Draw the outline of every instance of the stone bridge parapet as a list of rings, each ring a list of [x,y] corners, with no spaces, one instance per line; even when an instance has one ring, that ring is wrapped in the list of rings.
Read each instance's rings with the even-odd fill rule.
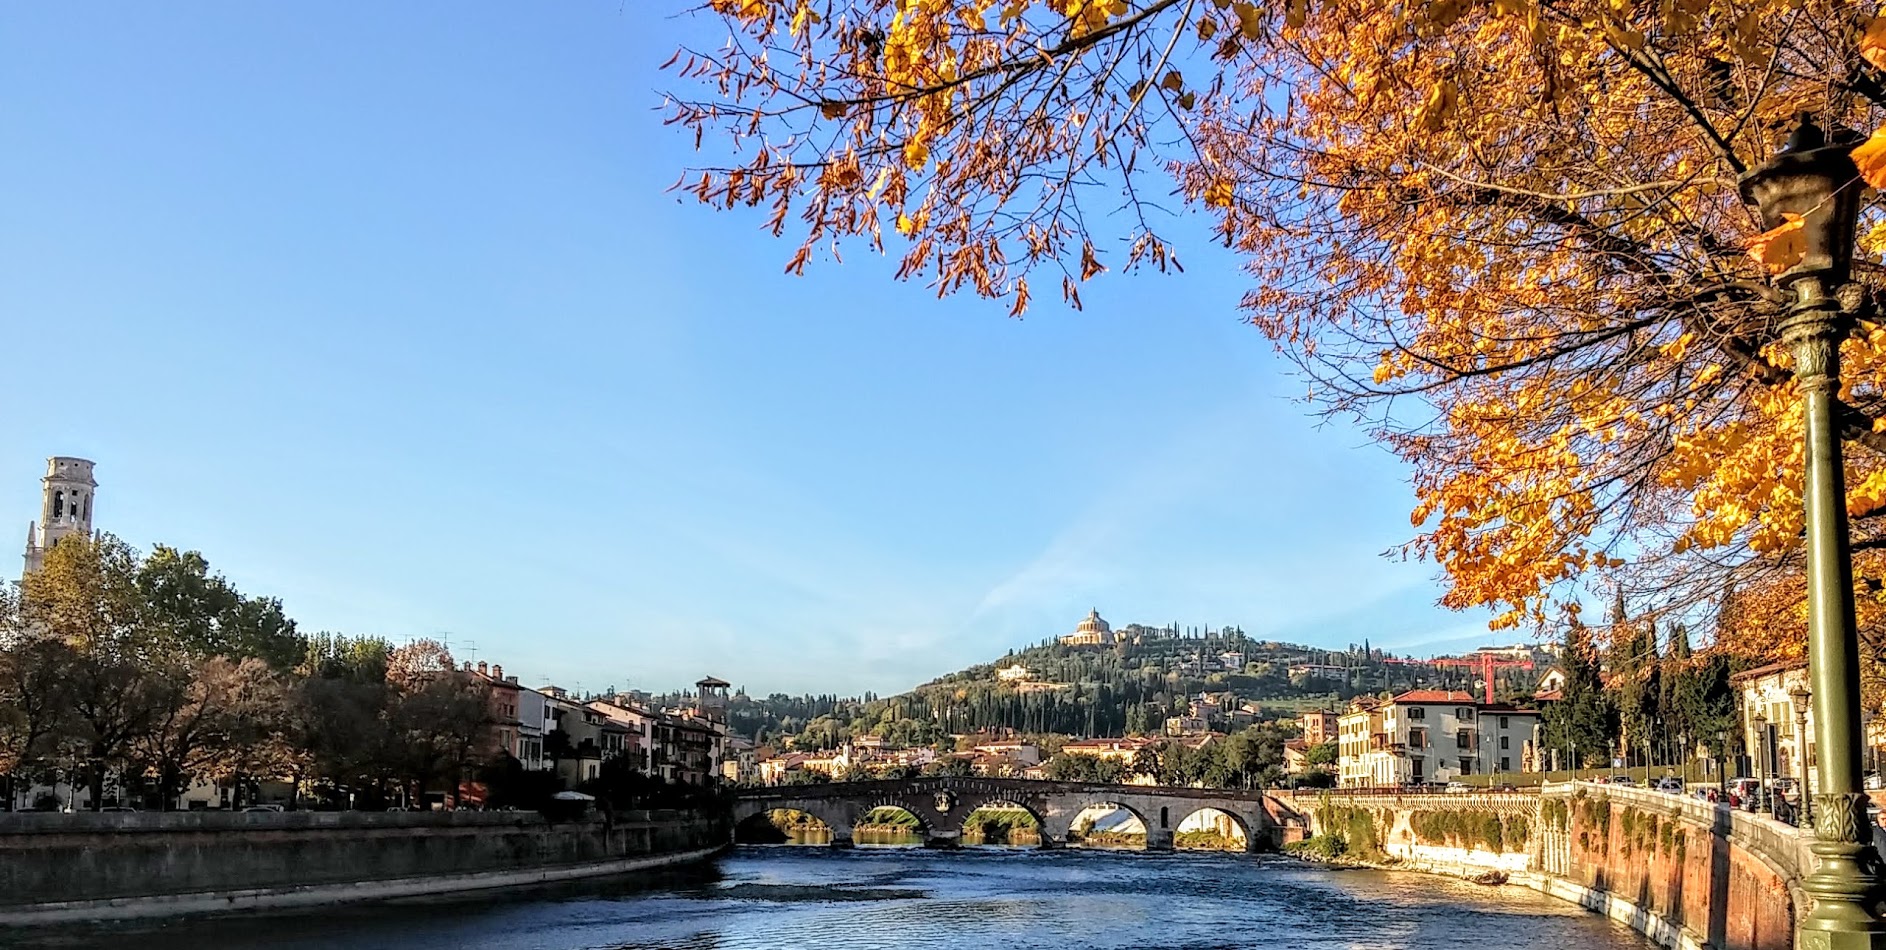
[[[970,777],[932,777],[754,788],[737,791],[732,815],[737,824],[774,809],[793,809],[815,817],[831,829],[834,845],[850,845],[856,825],[876,807],[897,807],[917,817],[927,844],[944,848],[958,843],[967,817],[981,807],[1009,805],[1027,810],[1040,825],[1043,847],[1065,846],[1077,815],[1092,805],[1114,806],[1130,812],[1146,826],[1148,850],[1172,849],[1177,827],[1198,810],[1213,809],[1229,814],[1242,830],[1249,850],[1269,850],[1282,842],[1284,826],[1299,821],[1294,811],[1262,791],[1100,784]]]

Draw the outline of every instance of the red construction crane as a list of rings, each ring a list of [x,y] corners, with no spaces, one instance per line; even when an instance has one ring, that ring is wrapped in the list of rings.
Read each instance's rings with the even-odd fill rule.
[[[1501,659],[1490,653],[1479,653],[1463,657],[1442,657],[1429,660],[1427,664],[1440,668],[1479,668],[1484,682],[1485,702],[1491,705],[1494,701],[1494,670],[1499,669],[1509,669],[1513,668],[1529,670],[1535,669],[1532,659]]]

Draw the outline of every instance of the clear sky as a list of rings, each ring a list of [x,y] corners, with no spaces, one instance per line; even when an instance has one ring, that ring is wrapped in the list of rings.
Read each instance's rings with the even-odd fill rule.
[[[680,0],[608,3],[12,4],[0,20],[0,385],[0,522],[22,544],[47,455],[76,454],[98,462],[97,525],[143,548],[157,541],[200,550],[246,592],[278,595],[305,629],[410,637],[448,635],[458,655],[499,662],[531,683],[669,689],[711,672],[754,691],[889,692],[1070,629],[1091,605],[1114,623],[1238,624],[1251,634],[1338,647],[1357,641],[1423,654],[1489,641],[1483,618],[1439,611],[1434,567],[1380,556],[1409,535],[1407,471],[1353,428],[1318,426],[1286,366],[1233,309],[1244,286],[1233,261],[1200,241],[1182,250],[1188,274],[1100,280],[1076,314],[1044,295],[1020,322],[999,306],[890,282],[888,264],[862,247],[797,279],[780,272],[793,247],[759,232],[756,213],[715,213],[666,191],[693,157],[691,140],[660,123],[661,62],[706,24],[671,17]]]

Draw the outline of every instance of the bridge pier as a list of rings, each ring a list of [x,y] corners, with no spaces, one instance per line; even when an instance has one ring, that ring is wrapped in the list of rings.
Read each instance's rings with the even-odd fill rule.
[[[1175,851],[1175,835],[1170,829],[1147,828],[1145,850],[1150,851]]]
[[[957,849],[960,845],[960,832],[941,832],[925,835],[925,848],[949,850]]]
[[[834,831],[829,847],[836,848],[849,849],[855,846],[852,836],[848,833],[841,834]]]

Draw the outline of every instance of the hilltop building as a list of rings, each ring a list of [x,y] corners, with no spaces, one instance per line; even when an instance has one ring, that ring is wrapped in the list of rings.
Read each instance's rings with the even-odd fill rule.
[[[1115,636],[1109,624],[1097,614],[1097,610],[1090,609],[1089,614],[1078,625],[1074,633],[1060,637],[1059,642],[1064,645],[1077,646],[1111,646],[1115,641]]]
[[[33,573],[43,566],[45,556],[59,539],[73,534],[90,535],[92,528],[92,507],[97,484],[93,477],[94,462],[82,458],[57,456],[47,459],[47,473],[42,479],[42,512],[39,521],[29,524],[24,555],[24,573]]]

